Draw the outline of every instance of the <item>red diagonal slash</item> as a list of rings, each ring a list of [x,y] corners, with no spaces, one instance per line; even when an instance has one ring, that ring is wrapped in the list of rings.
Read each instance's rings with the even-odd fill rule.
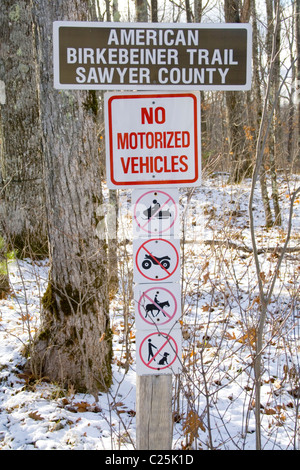
[[[152,258],[158,263],[163,270],[165,270],[165,273],[166,271],[168,275],[170,275],[169,271],[158,261],[156,257],[145,248],[145,246],[142,246],[142,247],[151,257]]]
[[[165,342],[161,347],[150,360],[147,364],[149,366],[151,362],[155,359],[160,352],[165,346],[168,342],[169,344],[169,336],[168,336],[166,341]]]
[[[151,221],[151,220],[158,212],[162,210],[162,209],[171,199],[171,197],[169,197],[169,199],[163,203],[163,205],[157,209],[155,213],[151,215],[151,216],[145,224],[140,227],[143,228]]]
[[[164,311],[164,309],[160,307],[157,303],[148,296],[147,295],[146,293],[143,293],[144,298],[145,297],[152,303],[164,314],[171,319],[172,318],[168,313]]]

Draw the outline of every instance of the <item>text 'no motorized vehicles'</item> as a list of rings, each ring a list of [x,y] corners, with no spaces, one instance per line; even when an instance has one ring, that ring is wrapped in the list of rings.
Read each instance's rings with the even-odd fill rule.
[[[146,92],[133,94],[124,92],[119,94],[111,93],[105,94],[106,130],[108,136],[107,155],[107,162],[108,176],[107,181],[108,187],[116,187],[156,185],[183,185],[187,186],[199,182],[200,174],[200,148],[199,144],[200,110],[200,97],[199,92],[161,93],[152,93]]]

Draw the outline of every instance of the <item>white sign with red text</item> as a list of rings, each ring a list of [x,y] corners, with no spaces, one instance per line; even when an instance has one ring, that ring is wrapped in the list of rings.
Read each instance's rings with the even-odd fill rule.
[[[107,187],[112,188],[132,188],[157,186],[164,187],[172,186],[181,187],[196,186],[200,184],[201,170],[200,139],[200,92],[128,93],[105,93],[105,117],[107,172]]]

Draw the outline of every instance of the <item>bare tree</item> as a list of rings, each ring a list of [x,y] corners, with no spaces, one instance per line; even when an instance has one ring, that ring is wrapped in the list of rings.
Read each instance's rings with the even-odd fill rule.
[[[229,91],[226,94],[227,115],[229,136],[230,152],[232,156],[231,182],[239,182],[246,176],[250,174],[251,167],[251,163],[245,142],[244,126],[245,120],[245,101],[243,92]],[[225,0],[224,6],[225,16],[225,21],[228,23],[237,23],[249,21],[250,10],[248,2],[245,2],[241,11],[240,6],[240,2],[236,0]]]
[[[148,8],[147,1],[143,0],[135,0],[136,12],[136,20],[139,22],[147,22],[148,20]]]
[[[35,339],[32,362],[35,372],[64,385],[71,384],[79,391],[86,390],[96,395],[97,390],[106,390],[111,382],[111,358],[112,350],[109,317],[107,275],[107,256],[104,243],[96,235],[97,217],[97,207],[102,203],[101,182],[101,168],[98,146],[97,124],[98,102],[94,91],[61,91],[53,89],[52,62],[52,25],[54,20],[89,20],[89,1],[74,0],[63,3],[59,1],[36,0],[34,13],[37,25],[40,72],[40,102],[43,128],[43,140],[45,167],[46,199],[51,266],[49,284],[42,301],[43,307],[40,330]]]
[[[36,69],[36,53],[33,34],[33,23],[31,13],[31,2],[21,0],[17,2],[10,0],[2,0],[0,6],[0,50],[0,79],[5,97],[0,105],[0,138],[2,143],[0,151],[0,168],[2,184],[2,189],[0,197],[0,207],[1,227],[10,245],[19,250],[19,255],[25,256],[42,255],[48,254],[44,197],[41,130],[39,118],[39,108]]]
[[[268,147],[270,171],[272,187],[272,197],[274,208],[274,224],[281,225],[281,216],[279,204],[278,188],[276,174],[276,164],[275,159],[279,149],[280,117],[280,103],[278,95],[280,76],[280,16],[278,20],[277,27],[274,26],[274,16],[273,9],[278,10],[278,14],[280,15],[280,2],[277,0],[266,0],[268,28],[267,35],[267,55],[269,64],[274,60],[274,66],[271,68],[273,76],[271,77],[272,81],[271,94],[271,101],[270,106],[275,102],[274,112],[273,127],[272,131],[269,137],[269,145]],[[276,33],[274,45],[275,50],[272,58],[272,37]]]
[[[298,91],[300,87],[300,0],[296,0],[296,15],[295,19],[296,25],[296,44],[297,64],[297,78],[298,84],[297,82]],[[300,135],[300,99],[298,99],[298,131]],[[298,96],[299,98],[299,93]]]
[[[259,40],[257,22],[256,1],[251,2],[251,8],[253,31],[253,84],[252,88],[253,90],[254,120],[253,125],[255,132],[255,141],[257,140],[262,114],[262,108],[263,104],[262,101],[261,78],[259,72],[260,69],[259,64]],[[268,193],[266,177],[265,162],[265,156],[263,156],[262,165],[261,163],[259,174],[260,185],[265,215],[266,226],[271,227],[273,223],[272,215]]]
[[[277,29],[279,24],[279,8],[277,8],[272,45],[271,57],[267,88],[257,144],[255,166],[252,179],[252,185],[249,200],[249,212],[250,230],[259,290],[260,311],[255,334],[255,351],[254,364],[255,386],[255,406],[256,428],[256,447],[258,451],[262,448],[261,437],[261,390],[262,370],[263,336],[267,318],[268,308],[283,259],[287,249],[291,234],[293,210],[294,202],[300,191],[300,188],[296,189],[291,196],[290,208],[286,239],[280,253],[269,287],[265,289],[262,279],[262,271],[258,255],[253,214],[253,206],[254,190],[260,171],[267,141],[269,136],[272,118],[276,107],[276,102],[273,101],[271,111],[269,103],[271,94],[273,70],[275,66],[276,46]]]

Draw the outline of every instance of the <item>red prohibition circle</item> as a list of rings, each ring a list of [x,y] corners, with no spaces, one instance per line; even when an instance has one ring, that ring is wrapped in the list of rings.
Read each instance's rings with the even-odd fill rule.
[[[174,225],[177,218],[178,214],[176,203],[174,199],[167,193],[163,191],[159,190],[155,191],[155,192],[163,194],[169,198],[172,202],[174,204],[175,210],[175,214],[174,219],[170,225],[163,230],[159,232],[162,233],[166,231],[171,229],[173,225]],[[151,230],[144,229],[144,227],[138,222],[136,212],[137,207],[141,199],[145,197],[147,195],[154,192],[153,189],[152,191],[148,191],[147,193],[142,194],[136,202],[134,208],[134,220],[135,218],[137,224],[140,228],[141,229],[148,233],[152,233]]]
[[[141,275],[147,279],[154,281],[161,281],[169,278],[173,275],[177,268],[179,263],[179,256],[176,249],[172,243],[167,240],[159,238],[154,238],[156,239],[152,239],[148,240],[141,245],[137,251],[135,261],[136,262],[136,266]],[[172,272],[168,273],[168,275],[162,278],[152,278],[148,276],[145,275],[141,270],[138,264],[138,256],[140,252],[143,248],[147,251],[144,247],[146,244],[154,241],[160,241],[168,243],[174,250],[176,254],[176,263],[175,267]]]
[[[174,363],[177,357],[178,353],[178,347],[176,342],[173,337],[166,333],[158,332],[154,332],[156,333],[151,333],[147,336],[145,337],[141,343],[139,350],[139,354],[141,359],[145,366],[151,369],[156,370],[160,370],[168,368]],[[154,367],[148,364],[153,361],[146,362],[143,358],[142,355],[142,347],[146,340],[150,338],[150,337],[155,335],[160,335],[164,337],[166,339],[166,343],[170,341],[174,342],[174,349],[175,349],[174,353],[174,357],[171,363],[167,364],[166,366],[158,367]],[[154,356],[158,355],[163,346],[162,346]]]
[[[145,295],[150,291],[159,289],[163,291],[165,291],[169,293],[173,299],[175,305],[174,306],[174,311],[172,315],[169,316],[171,317],[161,323],[160,324],[160,325],[164,325],[171,321],[175,315],[177,311],[177,302],[175,297],[168,289],[160,287],[156,285],[148,289],[147,291],[143,292],[143,293],[138,302],[138,311],[142,319],[147,323],[151,325],[155,324],[155,322],[153,322],[146,320],[146,319],[141,311],[141,306],[140,302],[141,298]]]

